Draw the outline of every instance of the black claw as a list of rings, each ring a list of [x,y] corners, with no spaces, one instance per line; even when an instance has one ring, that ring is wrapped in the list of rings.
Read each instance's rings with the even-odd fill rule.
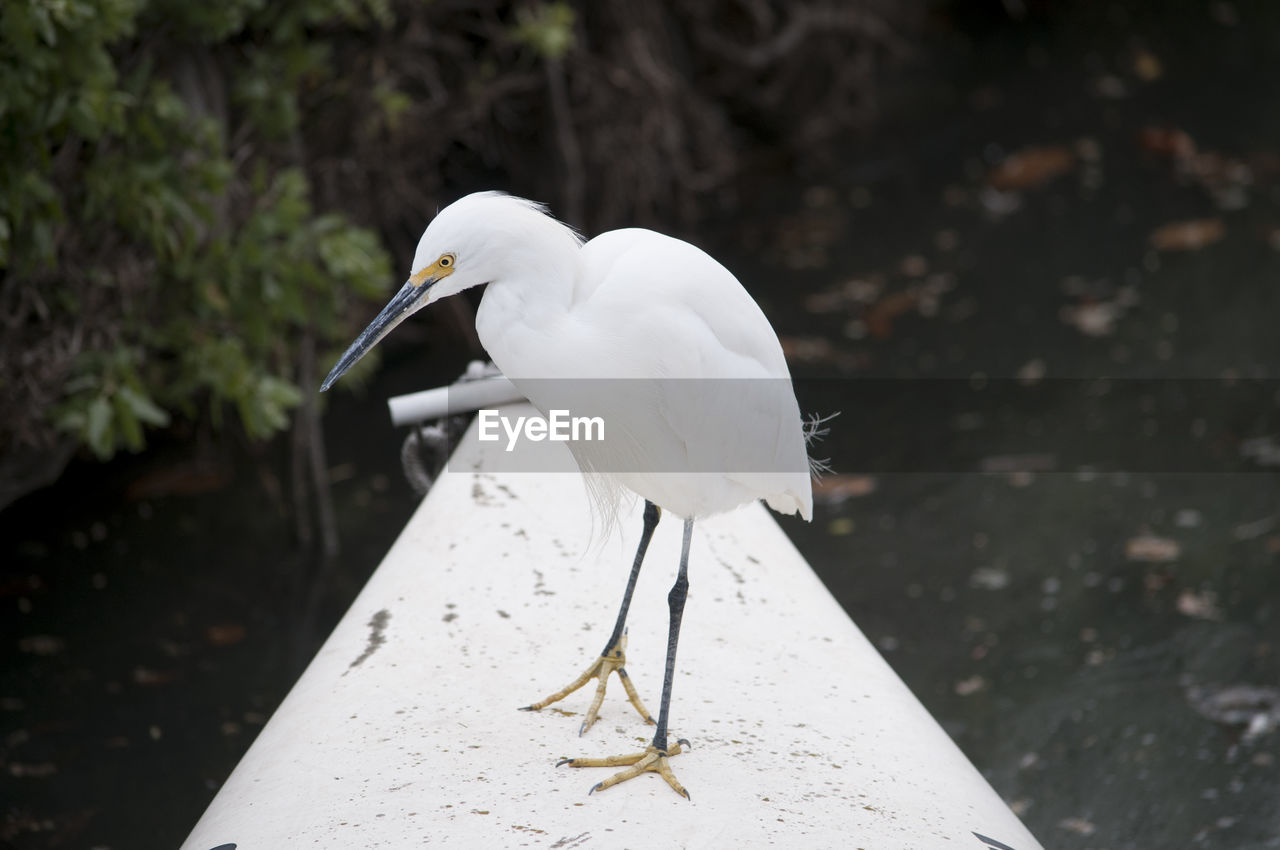
[[[691,801],[691,796],[688,792],[687,790],[686,790],[682,792],[684,797],[688,800]]]
[[[580,726],[579,733],[579,737],[582,737],[589,728],[585,720]]]
[[[595,792],[595,791],[600,790],[602,783],[598,783],[592,787],[588,793],[589,796]]]
[[[525,711],[532,711],[537,710],[531,705],[520,707],[516,710]]]
[[[685,749],[692,749],[691,743],[686,739],[682,738],[677,740],[677,744],[681,745]]]
[[[557,762],[555,767],[559,767],[565,764],[570,764],[575,760],[572,758],[563,758]]]

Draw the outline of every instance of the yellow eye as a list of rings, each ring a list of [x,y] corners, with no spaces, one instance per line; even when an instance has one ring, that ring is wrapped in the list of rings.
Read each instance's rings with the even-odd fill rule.
[[[437,262],[438,266],[442,268],[449,268],[453,263],[453,257],[449,255],[443,255]]]

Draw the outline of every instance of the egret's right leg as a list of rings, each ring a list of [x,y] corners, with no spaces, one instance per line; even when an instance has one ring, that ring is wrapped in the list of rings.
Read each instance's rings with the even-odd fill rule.
[[[643,530],[614,629],[599,658],[576,679],[564,688],[539,701],[520,710],[539,710],[559,701],[581,688],[593,677],[598,680],[595,696],[580,727],[579,734],[583,734],[595,723],[606,692],[607,681],[610,674],[616,671],[632,705],[649,724],[655,722],[643,704],[625,669],[626,621],[632,597],[645,554],[661,514],[659,506],[646,500],[643,521]]]
[[[681,739],[674,745],[668,745],[668,722],[676,653],[688,588],[687,569],[694,519],[686,517],[681,558],[677,579],[668,596],[670,617],[668,645],[660,714],[652,743],[642,752],[603,758],[565,758],[557,762],[557,766],[567,764],[573,767],[607,767],[626,766],[625,770],[620,771],[592,787],[589,793],[611,787],[647,772],[656,772],[678,793],[688,799],[690,794],[676,778],[669,764],[669,758],[679,754],[690,746],[687,740]]]

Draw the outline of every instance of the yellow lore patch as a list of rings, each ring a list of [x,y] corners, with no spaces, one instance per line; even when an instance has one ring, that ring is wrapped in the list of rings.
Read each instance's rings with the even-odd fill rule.
[[[454,254],[444,254],[432,264],[412,274],[408,281],[418,288],[428,281],[435,282],[453,273],[456,261]]]

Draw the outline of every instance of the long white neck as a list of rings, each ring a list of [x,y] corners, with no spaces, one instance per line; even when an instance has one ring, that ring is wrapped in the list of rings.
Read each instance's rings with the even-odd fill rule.
[[[503,266],[489,283],[476,315],[476,328],[480,341],[496,365],[509,377],[542,377],[525,356],[517,356],[517,352],[544,351],[556,353],[556,330],[559,323],[565,320],[574,302],[575,288],[580,267],[580,244],[571,230],[553,219],[535,213],[518,232],[509,234],[510,241],[505,245]]]

